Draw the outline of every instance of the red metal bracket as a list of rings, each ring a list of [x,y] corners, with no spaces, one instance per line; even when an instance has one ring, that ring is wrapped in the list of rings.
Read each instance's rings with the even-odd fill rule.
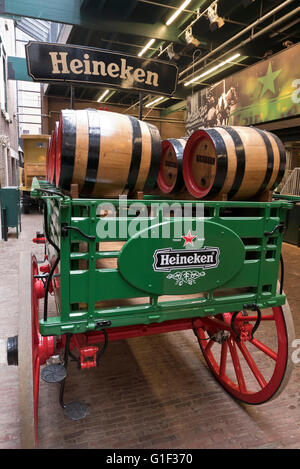
[[[40,244],[45,244],[46,240],[46,238],[44,237],[37,237],[32,239],[33,243]]]
[[[98,347],[94,346],[88,346],[90,347],[86,347],[80,348],[80,357],[81,369],[86,369],[90,368],[98,366],[97,365],[97,361],[96,361],[98,349]]]

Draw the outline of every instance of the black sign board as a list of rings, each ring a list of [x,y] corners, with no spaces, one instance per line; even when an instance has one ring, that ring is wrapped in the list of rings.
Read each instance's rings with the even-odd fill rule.
[[[126,54],[99,49],[67,44],[56,44],[41,42],[29,42],[26,46],[26,53],[28,73],[36,82],[66,82],[103,85],[125,89],[133,89],[168,96],[173,94],[176,89],[178,70],[176,66],[167,62],[132,56]]]

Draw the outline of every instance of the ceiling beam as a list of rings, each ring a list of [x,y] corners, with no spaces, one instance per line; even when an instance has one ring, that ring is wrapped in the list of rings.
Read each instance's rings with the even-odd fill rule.
[[[126,12],[123,16],[122,20],[127,20],[134,11],[138,2],[138,0],[130,0],[127,7]],[[110,51],[113,41],[117,38],[118,32],[115,32],[112,36],[111,40],[108,44],[106,48]]]
[[[186,107],[186,100],[182,100],[184,101],[179,101],[176,103],[160,111],[160,115],[161,117],[165,117],[172,113],[182,110],[184,110]]]
[[[0,16],[7,17],[13,15],[29,17],[44,20],[76,25],[104,32],[117,32],[119,33],[163,40],[174,42],[181,42],[178,38],[179,31],[175,25],[167,26],[160,22],[152,24],[118,20],[111,18],[101,17],[92,9],[87,12],[81,10],[81,0],[51,0],[51,2],[36,0],[27,0],[25,3],[24,0],[0,0]]]

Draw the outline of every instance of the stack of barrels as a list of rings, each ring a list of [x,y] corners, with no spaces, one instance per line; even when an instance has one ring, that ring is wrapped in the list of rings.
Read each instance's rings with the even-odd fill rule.
[[[235,126],[237,127],[225,127],[203,128],[195,131],[186,141],[182,139],[170,139],[162,143],[163,148],[161,162],[161,166],[158,178],[158,185],[162,193],[167,194],[174,193],[179,195],[185,192],[191,197],[199,199],[211,200],[220,199],[224,196],[229,200],[248,200],[268,191],[272,191],[278,186],[284,174],[286,162],[286,154],[283,144],[277,136],[269,132],[252,127]]]
[[[63,110],[56,124],[49,142],[47,154],[47,177],[50,182],[65,191],[70,193],[72,184],[77,184],[80,197],[105,198],[114,198],[122,194],[133,195],[140,191],[146,194],[158,193],[165,198],[194,199],[216,200],[225,196],[228,200],[249,200],[264,192],[274,190],[281,180],[285,170],[286,156],[284,146],[275,134],[252,127],[219,127],[198,129],[188,138],[172,138],[161,141],[158,129],[154,126],[132,116],[92,109],[83,110]]]

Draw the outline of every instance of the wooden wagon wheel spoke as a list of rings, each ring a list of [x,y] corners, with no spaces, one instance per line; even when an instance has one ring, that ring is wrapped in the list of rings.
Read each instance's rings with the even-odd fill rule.
[[[228,341],[229,348],[233,363],[238,385],[240,392],[245,393],[247,393],[246,383],[245,382],[240,362],[237,352],[236,348],[235,343],[231,337]]]
[[[278,354],[275,352],[270,348],[257,339],[255,338],[251,340],[251,343],[256,347],[267,355],[275,361],[278,359]]]
[[[220,378],[224,378],[225,376],[227,359],[228,347],[228,343],[226,342],[222,344],[220,361],[219,374]]]
[[[211,349],[215,342],[213,340],[209,340],[206,345],[205,348],[206,352],[208,353]]]
[[[257,381],[262,389],[267,385],[267,383],[262,374],[259,370],[255,362],[244,343],[241,342],[237,344],[242,353],[249,367],[253,373]]]
[[[218,382],[234,397],[248,404],[260,404],[273,398],[279,394],[287,384],[292,368],[290,345],[294,338],[294,330],[291,312],[287,304],[283,307],[279,306],[272,308],[271,314],[263,313],[261,322],[257,331],[259,338],[251,338],[251,331],[257,316],[244,316],[240,314],[236,315],[235,325],[238,335],[234,332],[230,326],[233,313],[225,313],[214,318],[201,318],[202,324],[196,331],[205,360]],[[272,342],[276,341],[278,345],[266,344],[267,337]],[[219,330],[231,335],[227,338],[224,334],[218,335]],[[247,346],[248,341],[253,350]],[[271,334],[269,328],[273,329]],[[215,345],[211,344],[213,340]]]

